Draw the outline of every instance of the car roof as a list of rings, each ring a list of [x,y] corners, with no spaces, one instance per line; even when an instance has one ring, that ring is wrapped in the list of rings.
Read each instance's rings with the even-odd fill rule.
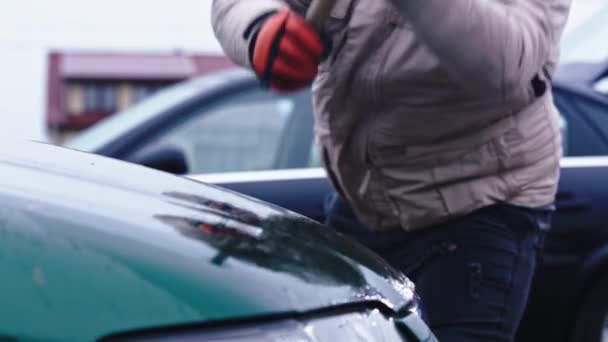
[[[412,293],[405,278],[376,257],[352,242],[331,233],[323,226],[277,207],[220,188],[113,159],[35,142],[3,143],[0,152],[0,266],[3,271],[3,280],[0,284],[0,337],[64,340],[91,340],[109,334],[137,329],[206,322],[291,312],[304,312],[335,305],[369,302],[380,303],[395,310],[411,304]]]

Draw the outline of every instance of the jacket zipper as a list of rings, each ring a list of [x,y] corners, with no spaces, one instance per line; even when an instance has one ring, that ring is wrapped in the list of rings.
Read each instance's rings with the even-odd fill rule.
[[[369,143],[369,133],[365,135],[365,140],[363,147],[365,150],[363,163],[365,167],[365,171],[363,179],[358,190],[359,195],[363,197],[367,194],[373,176],[376,171],[374,166],[369,157],[368,147]],[[376,55],[376,60],[372,64],[374,67],[372,71],[371,76],[367,85],[369,97],[369,107],[373,110],[378,102],[378,94],[377,85],[381,67],[384,64],[378,59],[380,55]]]
[[[359,188],[358,192],[360,196],[360,197],[364,197],[367,192],[369,185],[371,177],[371,171],[368,167],[365,172],[364,177]]]
[[[365,141],[363,147],[365,150],[364,154],[364,158],[365,172],[364,177],[359,188],[359,194],[362,198],[367,193],[372,178],[375,171],[375,168],[369,157],[368,147],[369,143],[369,133],[365,135]],[[380,64],[376,60],[375,67],[371,75],[369,82],[367,82],[367,86],[369,90],[370,102],[369,100],[370,107],[373,110],[378,102],[377,97],[377,80],[379,73],[380,68]]]

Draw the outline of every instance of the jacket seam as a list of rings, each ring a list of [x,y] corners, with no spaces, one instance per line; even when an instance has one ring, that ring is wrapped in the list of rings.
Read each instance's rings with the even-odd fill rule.
[[[552,18],[550,14],[549,7],[554,5],[554,0],[550,0],[550,4],[547,2],[543,2],[543,10],[544,18],[546,18],[549,29],[548,29],[550,37],[550,41],[552,44],[555,40],[555,32],[551,18]]]
[[[445,195],[441,189],[440,187],[436,187],[434,191],[437,193],[440,199],[446,215],[448,218],[453,217],[453,213],[449,210],[449,207]],[[436,174],[436,167],[433,167],[430,172],[432,178],[433,184],[437,184],[438,180]]]
[[[501,87],[500,91],[501,97],[501,102],[506,105],[508,101],[507,102],[506,78],[506,74],[507,52],[502,53],[501,74],[501,83],[500,81]],[[506,10],[507,16],[511,16],[511,12],[507,11]],[[508,39],[511,39],[511,35],[508,35]],[[510,42],[507,42],[507,46],[509,46]]]

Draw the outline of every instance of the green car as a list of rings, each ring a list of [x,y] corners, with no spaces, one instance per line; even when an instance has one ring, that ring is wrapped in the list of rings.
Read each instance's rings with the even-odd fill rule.
[[[437,341],[421,317],[418,300],[411,282],[370,251],[327,227],[281,208],[217,187],[117,160],[40,143],[5,144],[0,150],[0,327],[0,341],[295,341]]]

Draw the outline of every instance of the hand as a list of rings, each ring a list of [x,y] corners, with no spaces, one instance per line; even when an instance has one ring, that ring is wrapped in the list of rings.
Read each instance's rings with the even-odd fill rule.
[[[287,92],[299,90],[310,85],[316,76],[318,67],[323,57],[323,45],[320,35],[299,15],[285,7],[267,18],[260,26],[257,36],[252,42],[252,51],[251,62],[255,72],[265,85],[279,92]]]

